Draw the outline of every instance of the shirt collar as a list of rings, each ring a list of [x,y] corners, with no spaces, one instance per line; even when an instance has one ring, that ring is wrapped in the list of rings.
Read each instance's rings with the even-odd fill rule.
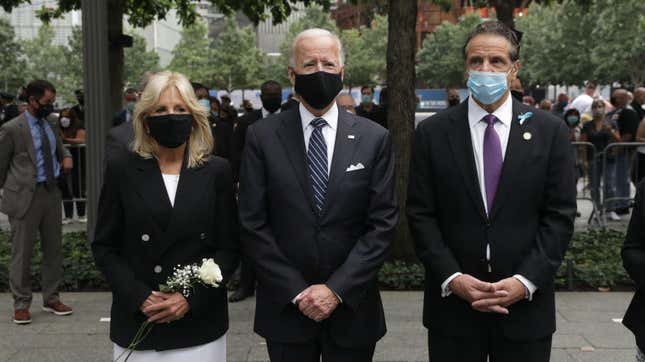
[[[299,110],[301,118],[302,125],[303,131],[309,126],[311,121],[316,118],[323,118],[331,128],[335,130],[337,128],[339,112],[336,104],[334,100],[332,107],[324,114],[320,117],[317,117],[307,110],[301,102],[299,105]]]
[[[38,121],[39,122],[38,118],[37,118],[30,113],[29,111],[25,111],[24,113],[29,123],[29,124],[33,125],[37,125]]]
[[[261,109],[262,114],[262,118],[265,118],[272,114],[276,114],[280,113],[281,110],[279,109],[272,113],[267,110],[263,107]]]
[[[489,113],[476,103],[471,95],[468,99],[468,116],[469,124],[471,128],[480,122]],[[505,101],[492,114],[497,117],[500,122],[506,126],[510,126],[512,119],[512,97],[509,92]]]

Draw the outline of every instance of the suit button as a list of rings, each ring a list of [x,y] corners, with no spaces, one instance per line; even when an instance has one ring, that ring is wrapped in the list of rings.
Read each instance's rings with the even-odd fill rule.
[[[158,274],[161,273],[162,269],[163,268],[159,265],[156,265],[154,268],[154,272]]]
[[[150,240],[150,236],[148,234],[144,234],[141,236],[141,240],[145,242],[148,242]]]

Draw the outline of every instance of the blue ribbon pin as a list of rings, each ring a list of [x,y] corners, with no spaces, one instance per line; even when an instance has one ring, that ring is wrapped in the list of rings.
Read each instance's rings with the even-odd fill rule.
[[[520,126],[521,125],[528,119],[532,117],[533,113],[531,112],[526,112],[528,113],[521,114],[518,116],[519,122]]]

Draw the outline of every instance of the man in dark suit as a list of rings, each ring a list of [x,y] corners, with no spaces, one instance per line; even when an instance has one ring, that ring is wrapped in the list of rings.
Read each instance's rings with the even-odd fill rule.
[[[138,99],[138,91],[134,88],[127,88],[124,94],[124,108],[115,115],[112,122],[112,127],[116,127],[123,123],[130,122],[132,121],[133,114],[134,108]]]
[[[14,301],[14,324],[27,324],[31,322],[31,316],[29,310],[32,300],[31,281],[31,263],[34,245],[39,231],[43,251],[42,278],[43,310],[60,316],[72,314],[72,309],[60,301],[58,290],[63,271],[62,265],[61,192],[58,186],[58,179],[63,172],[70,172],[73,165],[71,154],[62,144],[59,127],[46,119],[53,111],[56,95],[56,90],[52,84],[43,80],[34,80],[27,87],[28,107],[26,112],[6,123],[0,129],[0,186],[3,190],[3,195],[0,205],[0,211],[8,215],[11,228],[11,261],[9,282]]]
[[[132,122],[126,122],[110,129],[106,138],[106,144],[105,157],[106,161],[113,158],[121,152],[126,152],[131,150],[131,146],[134,139],[134,131]]]
[[[555,330],[554,278],[572,236],[576,207],[573,161],[566,124],[551,114],[524,106],[509,95],[508,85],[517,75],[519,68],[519,43],[514,32],[499,21],[481,23],[469,36],[464,49],[470,96],[466,101],[422,122],[416,129],[407,205],[408,219],[419,257],[426,267],[426,280],[423,321],[429,332],[429,352],[433,362],[512,361],[549,362],[552,335]]]
[[[319,362],[321,354],[323,361],[371,361],[376,343],[385,333],[385,321],[377,281],[377,272],[384,260],[398,217],[394,188],[394,161],[389,133],[376,123],[338,110],[335,99],[342,88],[343,66],[342,45],[336,36],[323,29],[308,29],[294,39],[289,69],[290,79],[301,102],[299,108],[271,116],[249,127],[241,168],[239,204],[245,253],[254,261],[258,277],[255,331],[266,339],[270,361]]]
[[[386,115],[383,109],[374,103],[373,100],[374,88],[371,86],[365,85],[361,87],[361,103],[354,109],[357,115],[371,120],[377,123],[387,129]]]
[[[260,88],[261,94],[262,108],[246,114],[238,120],[238,122],[233,133],[232,149],[232,166],[236,183],[239,179],[239,171],[242,153],[246,138],[246,134],[248,127],[257,121],[266,117],[280,112],[282,93],[281,85],[275,81],[270,80],[263,83]],[[229,302],[237,302],[245,299],[254,294],[256,281],[254,268],[250,260],[243,258],[240,268],[240,275],[239,286],[236,292],[229,297]]]

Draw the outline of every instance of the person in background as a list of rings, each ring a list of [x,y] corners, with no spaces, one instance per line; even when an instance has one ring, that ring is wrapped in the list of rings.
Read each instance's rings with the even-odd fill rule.
[[[522,97],[522,103],[530,107],[535,107],[535,99],[531,96],[527,95]]]
[[[192,85],[199,104],[208,114],[208,121],[211,127],[212,135],[214,139],[214,143],[213,154],[230,161],[231,155],[231,145],[234,124],[227,122],[221,117],[222,113],[220,110],[218,118],[212,115],[212,104],[209,89],[202,84],[193,82]]]
[[[289,93],[285,102],[283,103],[281,108],[283,111],[288,110],[294,108],[298,108],[299,102],[293,93]]]
[[[542,111],[550,112],[552,111],[552,107],[553,105],[551,101],[547,99],[543,99],[540,103],[539,105],[539,109],[544,110]]]
[[[60,179],[60,186],[62,191],[64,215],[63,224],[69,224],[72,220],[74,216],[74,204],[76,204],[76,208],[78,220],[83,223],[87,222],[85,215],[85,201],[78,201],[74,202],[73,199],[86,199],[86,175],[85,148],[77,146],[85,144],[86,134],[84,122],[78,118],[77,113],[72,109],[63,109],[60,113],[59,122],[62,140],[64,144],[71,146],[68,149],[72,156],[73,162],[75,166],[71,173],[63,175]]]
[[[581,115],[587,113],[591,114],[591,105],[596,96],[597,84],[595,81],[589,81],[585,83],[584,92],[577,97],[569,104],[567,109],[575,108],[579,111]]]
[[[524,93],[524,92],[521,81],[519,78],[515,78],[511,83],[510,90],[512,97],[521,102],[523,101]]]
[[[564,117],[565,110],[568,104],[568,96],[564,93],[560,93],[557,98],[557,102],[553,105],[552,112],[560,117]]]
[[[3,195],[0,205],[0,211],[8,216],[11,229],[11,258],[9,281],[14,303],[13,321],[17,324],[31,324],[31,315],[29,309],[32,301],[31,266],[34,245],[39,234],[43,254],[41,280],[44,311],[60,316],[72,314],[72,309],[61,302],[58,291],[59,285],[63,277],[62,256],[61,194],[57,180],[62,173],[69,173],[73,166],[71,154],[63,145],[57,125],[49,122],[48,117],[53,113],[56,96],[56,90],[52,84],[44,80],[34,80],[27,85],[25,95],[28,102],[27,111],[0,127],[0,188],[3,188]]]
[[[239,256],[238,227],[232,177],[228,162],[212,155],[213,140],[207,118],[209,113],[198,101],[189,81],[182,74],[166,71],[152,75],[135,109],[133,120],[135,138],[131,152],[122,152],[107,161],[99,202],[96,228],[91,246],[96,265],[111,286],[112,294],[110,333],[115,358],[123,353],[135,336],[143,321],[154,323],[154,328],[135,349],[131,361],[226,361],[226,333],[229,328],[225,285],[237,266]],[[223,279],[218,288],[196,285],[187,296],[179,292],[166,293],[159,290],[179,265],[184,267],[211,257],[220,268]]]
[[[214,96],[209,97],[210,103],[210,109],[209,120],[211,124],[215,123],[219,120],[220,116],[221,103],[220,102],[218,98]]]
[[[14,101],[16,98],[12,95],[4,92],[0,92],[0,126],[5,123],[17,116],[17,106]]]
[[[343,109],[348,112],[354,114],[356,114],[354,99],[351,94],[347,93],[343,93],[339,94],[336,100],[337,106],[341,109]]]
[[[615,212],[619,215],[625,215],[629,213],[630,199],[630,184],[632,157],[635,149],[622,147],[616,150],[616,172],[615,177],[616,193],[615,197],[621,198],[614,203]],[[624,89],[615,89],[612,95],[615,103],[615,109],[612,116],[612,122],[616,123],[620,132],[621,142],[634,142],[640,121],[637,113],[633,110],[629,104],[627,91]]]
[[[587,159],[589,166],[590,186],[592,199],[598,208],[601,203],[601,194],[600,190],[603,172],[610,176],[616,175],[616,160],[613,154],[608,154],[606,158],[606,169],[603,169],[603,156],[605,148],[610,144],[616,142],[620,142],[620,134],[615,124],[606,118],[605,105],[602,100],[598,99],[592,102],[592,120],[584,124],[581,133],[581,142],[591,142],[596,150],[596,154],[587,153]],[[615,196],[615,182],[607,176],[604,188],[604,199]],[[621,220],[615,211],[608,208],[608,212],[607,216],[610,220],[615,221]]]
[[[645,116],[645,87],[640,87],[634,90],[634,99],[632,103],[631,104],[632,109],[638,114],[638,118],[642,121]]]
[[[137,101],[138,97],[138,91],[134,88],[127,88],[124,94],[124,107],[121,111],[117,113],[112,122],[112,127],[116,127],[124,123],[128,123],[132,121],[133,117],[133,111]]]
[[[25,103],[24,94],[22,94],[18,97],[18,101],[16,101],[16,97],[14,97],[8,94],[5,94],[5,98],[7,103],[5,104],[4,113],[4,119],[2,123],[3,124],[15,118],[25,111],[25,107],[22,105]]]
[[[211,105],[210,104],[210,100],[209,89],[205,86],[200,83],[199,83],[194,82],[190,84],[192,85],[199,104],[206,110],[210,110]]]
[[[71,110],[75,115],[76,118],[82,122],[84,122],[84,93],[82,89],[78,89],[74,91],[75,96],[77,100],[77,104],[72,107]]]
[[[385,123],[385,127],[387,130],[388,120],[388,107],[389,103],[388,94],[388,88],[386,87],[382,87],[379,96],[379,106],[383,115],[383,118]]]
[[[453,107],[458,105],[461,101],[460,96],[458,89],[454,88],[449,88],[447,91],[447,108]]]
[[[388,127],[385,120],[385,116],[379,106],[373,103],[374,87],[366,85],[361,87],[361,100],[360,104],[356,108],[356,115],[369,119],[386,128]]]
[[[563,116],[565,121],[571,130],[570,135],[570,141],[575,142],[580,141],[581,121],[580,113],[575,109],[570,109],[565,112]]]
[[[254,110],[253,105],[250,100],[246,99],[244,99],[242,103],[242,107],[244,111],[245,114],[253,113]]]

